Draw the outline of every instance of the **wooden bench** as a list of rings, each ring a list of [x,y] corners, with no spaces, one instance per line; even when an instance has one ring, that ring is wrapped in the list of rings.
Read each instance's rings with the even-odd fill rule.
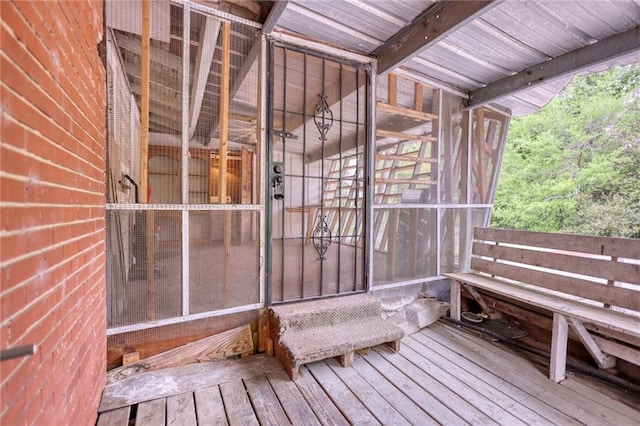
[[[569,323],[600,368],[612,368],[617,359],[611,355],[616,347],[629,349],[627,345],[616,345],[613,341],[590,333],[588,329],[614,333],[616,339],[628,342],[640,342],[640,239],[632,239],[544,233],[498,229],[475,228],[470,272],[443,274],[451,279],[451,317],[460,320],[461,286],[480,289],[552,312],[553,318],[550,364],[550,378],[558,383],[565,378],[568,331]],[[625,356],[626,361],[638,363],[639,356]]]

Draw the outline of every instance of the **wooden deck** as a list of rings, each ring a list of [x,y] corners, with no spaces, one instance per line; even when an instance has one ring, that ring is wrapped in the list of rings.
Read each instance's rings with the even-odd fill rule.
[[[553,383],[541,369],[517,354],[470,334],[447,325],[437,323],[403,339],[400,352],[394,353],[381,345],[365,356],[357,355],[352,367],[342,368],[335,360],[321,361],[302,367],[298,381],[292,383],[276,359],[260,355],[238,360],[187,366],[132,377],[105,389],[101,409],[116,408],[100,414],[98,425],[126,425],[130,420],[132,425],[228,425],[274,424],[317,425],[378,424],[392,425],[415,424],[478,425],[501,424],[508,425],[539,424],[637,425],[640,411],[600,391],[589,380],[571,375],[560,384]],[[625,395],[626,401],[640,408],[640,395]]]

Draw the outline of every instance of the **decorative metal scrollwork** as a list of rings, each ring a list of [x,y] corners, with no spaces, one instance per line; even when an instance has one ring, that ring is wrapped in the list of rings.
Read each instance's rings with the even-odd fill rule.
[[[318,260],[322,261],[325,260],[325,253],[331,244],[332,240],[331,230],[326,220],[326,216],[322,214],[322,208],[316,218],[314,229],[312,235],[312,243],[318,254]],[[323,144],[327,139],[327,134],[333,125],[334,122],[333,113],[329,107],[326,94],[322,94],[319,102],[315,109],[314,116],[314,121],[320,134],[319,139]]]
[[[330,229],[326,221],[326,216],[321,214],[317,214],[316,220],[313,233],[312,234],[312,243],[318,254],[318,260],[322,261],[325,260],[325,254],[332,241],[331,242],[332,237]]]
[[[326,141],[326,136],[333,124],[333,114],[327,102],[327,96],[322,93],[321,99],[318,105],[316,106],[314,116],[314,121],[317,127],[320,134],[320,138],[319,138],[322,142]]]

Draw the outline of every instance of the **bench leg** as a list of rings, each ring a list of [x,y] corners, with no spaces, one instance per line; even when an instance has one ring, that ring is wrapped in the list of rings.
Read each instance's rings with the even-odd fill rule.
[[[553,324],[552,339],[550,359],[550,379],[558,383],[566,378],[566,362],[567,352],[568,330],[568,324],[567,319],[562,315],[554,312],[553,317]]]
[[[450,280],[450,318],[460,321],[461,319],[461,282],[454,280]]]

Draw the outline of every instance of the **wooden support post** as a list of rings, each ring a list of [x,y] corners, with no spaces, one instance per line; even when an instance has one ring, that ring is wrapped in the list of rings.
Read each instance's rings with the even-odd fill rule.
[[[553,317],[553,322],[552,339],[550,359],[550,371],[549,375],[550,379],[558,383],[566,378],[566,362],[567,352],[568,330],[568,323],[566,318],[561,314],[554,312]]]
[[[229,109],[230,103],[229,95],[230,83],[230,22],[223,22],[222,55],[221,95],[220,116],[219,174],[219,204],[227,204],[227,180],[228,146]],[[231,211],[224,211],[224,268],[223,272],[224,292],[224,306],[229,306],[231,295],[230,281],[231,241]]]
[[[607,281],[607,286],[611,286],[611,287],[615,286],[615,280],[611,280],[611,279]],[[616,262],[618,261],[618,257],[614,256],[612,256],[611,259],[612,262]],[[611,308],[611,305],[607,303],[604,303],[604,307],[608,309]]]
[[[141,119],[140,152],[140,203],[149,203],[148,194],[148,170],[149,148],[148,140],[149,134],[149,104],[150,64],[150,0],[143,0],[142,5],[141,59]],[[154,216],[153,211],[146,211],[146,225],[145,229],[146,233],[146,262],[147,296],[146,316],[149,321],[155,319],[156,313],[156,295],[154,279]]]
[[[600,368],[613,368],[616,364],[616,358],[604,353],[580,320],[570,317],[569,319],[574,330],[585,347],[594,359]]]
[[[450,312],[449,317],[455,320],[460,321],[461,317],[461,283],[456,280],[450,280]]]
[[[388,76],[388,102],[390,105],[397,106],[397,75],[393,73],[389,73]]]
[[[423,85],[419,83],[415,83],[414,100],[414,110],[422,112],[423,110],[423,99],[424,87]],[[431,111],[437,111],[437,109],[433,110]],[[440,114],[438,111],[438,115]]]
[[[389,348],[395,352],[399,352],[400,348],[400,340],[393,340],[395,341],[386,342],[386,344]]]
[[[269,324],[270,326],[269,309],[267,308],[261,308],[258,321],[258,343],[257,348],[258,352],[266,352],[266,340],[270,337],[270,333]]]
[[[354,361],[354,357],[355,353],[354,351],[351,351],[344,354],[337,356],[336,359],[340,364],[343,367],[348,367],[352,365]]]

